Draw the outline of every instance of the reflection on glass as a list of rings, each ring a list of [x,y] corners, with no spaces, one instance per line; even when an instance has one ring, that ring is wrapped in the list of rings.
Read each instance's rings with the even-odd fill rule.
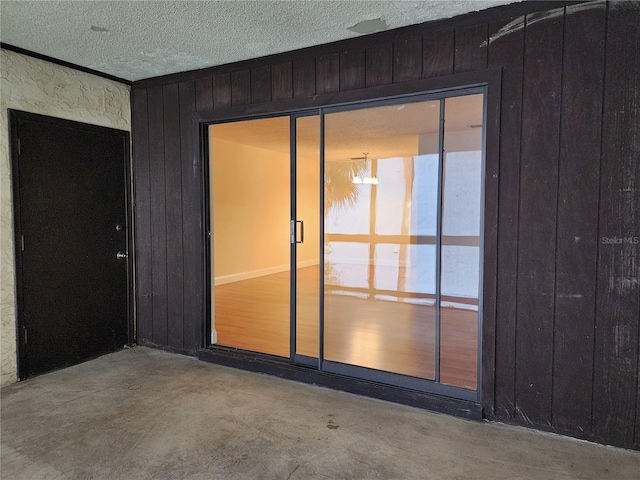
[[[387,106],[325,115],[325,251],[324,266],[325,297],[324,344],[326,360],[429,379],[435,379],[435,286],[438,185],[438,158],[439,101]]]
[[[325,290],[329,291],[338,290],[342,287],[355,287],[366,288],[368,285],[369,267],[369,253],[370,249],[368,244],[361,244],[350,242],[327,242],[325,249]]]
[[[372,190],[371,185],[354,183],[353,177],[371,177],[371,162],[359,159],[346,161],[337,160],[325,164],[325,204],[324,208],[325,218],[325,233],[348,234],[368,234],[370,229],[370,219],[369,208]],[[325,158],[329,150],[325,146]]]
[[[405,291],[404,278],[399,278],[400,268],[399,264],[400,248],[400,244],[378,244],[374,250],[375,254],[374,262],[375,266],[374,277],[374,288],[378,290],[399,291]]]
[[[219,345],[288,357],[290,349],[289,341],[290,319],[289,311],[290,267],[289,219],[290,215],[290,187],[289,116],[270,119],[228,123],[210,126],[212,217],[212,329]]]
[[[296,215],[298,220],[304,222],[304,235],[303,242],[296,244],[296,354],[318,358],[319,342],[319,313],[320,291],[319,281],[320,247],[319,243],[320,229],[320,122],[318,116],[296,118],[296,182],[297,196]]]
[[[478,307],[480,275],[480,241],[482,206],[482,145],[483,95],[463,96],[445,99],[444,164],[443,175],[441,277],[441,292],[440,379],[441,383],[473,389],[477,388]]]

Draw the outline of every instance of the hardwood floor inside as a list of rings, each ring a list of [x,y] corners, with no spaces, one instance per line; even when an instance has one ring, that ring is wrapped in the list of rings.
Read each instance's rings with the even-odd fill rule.
[[[435,306],[398,301],[358,297],[327,290],[325,297],[325,324],[324,353],[327,360],[428,379],[435,379]],[[216,286],[214,292],[214,313],[219,345],[285,357],[289,357],[290,279],[289,271]],[[441,308],[440,383],[473,389],[477,388],[477,360],[478,324],[476,311],[460,308]],[[297,269],[297,353],[315,358],[318,354],[319,279],[317,266]]]

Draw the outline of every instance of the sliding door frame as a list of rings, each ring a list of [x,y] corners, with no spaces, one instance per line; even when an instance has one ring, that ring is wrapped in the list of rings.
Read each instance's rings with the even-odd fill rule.
[[[297,223],[298,219],[297,210],[297,180],[298,166],[297,143],[297,120],[301,118],[318,116],[320,124],[320,139],[319,143],[320,157],[322,159],[323,143],[323,130],[320,109],[316,108],[289,114],[290,120],[290,186],[291,194],[290,217],[292,224],[290,261],[291,265],[290,282],[290,364],[311,367],[316,367],[321,371],[322,347],[321,337],[319,341],[318,358],[297,354],[297,246]],[[322,182],[322,161],[320,161],[320,179]],[[320,243],[319,258],[322,259],[322,245]],[[320,273],[319,282],[322,278],[322,268],[320,265]],[[320,215],[322,215],[322,199],[320,205]],[[320,307],[319,315],[323,315]],[[323,317],[319,316],[319,324]]]
[[[480,280],[478,342],[478,381],[477,390],[460,389],[425,380],[428,384],[446,387],[435,391],[413,381],[414,377],[407,377],[409,381],[394,382],[385,377],[388,372],[371,371],[376,374],[371,378],[362,372],[356,377],[366,381],[383,382],[385,387],[416,390],[429,394],[452,396],[452,401],[465,400],[493,409],[495,377],[495,333],[497,259],[496,255],[499,139],[501,83],[502,69],[493,68],[481,71],[468,72],[377,87],[296,99],[286,99],[263,104],[224,107],[195,113],[193,121],[201,151],[203,178],[203,238],[205,243],[204,270],[205,299],[203,313],[204,348],[220,349],[212,345],[211,330],[211,246],[209,160],[208,126],[212,124],[289,115],[292,122],[300,116],[320,114],[321,134],[321,183],[324,179],[324,113],[341,109],[350,110],[368,106],[392,104],[419,97],[430,99],[458,96],[457,92],[481,88],[484,94],[484,107],[483,170],[483,230],[480,241],[481,245]],[[325,375],[348,375],[359,372],[346,371],[341,368],[334,369],[323,361],[323,342],[319,341],[318,374]],[[307,376],[300,374],[300,366],[294,362],[295,356],[290,356],[291,375],[281,375],[304,381]],[[320,340],[324,336],[323,327],[324,282],[322,280],[320,308]],[[255,360],[246,365],[252,370],[264,371]],[[321,240],[324,238],[324,220],[320,227]],[[321,209],[324,202],[324,188],[321,188]],[[308,375],[313,383],[318,383],[316,375]],[[375,394],[381,398],[389,398],[388,394]],[[402,375],[389,373],[389,375],[403,377]],[[245,364],[241,359],[237,364]]]
[[[485,196],[486,130],[487,120],[487,85],[458,88],[441,92],[428,92],[328,107],[320,109],[321,121],[321,184],[324,180],[324,129],[325,115],[394,105],[434,101],[439,101],[438,162],[438,193],[436,239],[435,332],[435,373],[434,380],[328,360],[322,354],[319,360],[319,369],[326,372],[360,378],[366,380],[472,401],[480,401],[482,392],[482,372],[483,278],[484,248],[484,208],[481,213],[480,224],[480,250],[477,323],[476,390],[440,383],[440,312],[441,290],[441,256],[443,180],[444,171],[445,99],[479,94],[483,94],[483,121],[481,165],[481,201],[484,206]],[[321,313],[320,320],[321,347],[323,347],[324,327],[325,318],[323,310],[325,291],[323,278],[324,270],[324,215],[321,222],[321,232],[320,245],[321,249],[320,280]],[[324,203],[324,190],[321,186],[321,210]]]

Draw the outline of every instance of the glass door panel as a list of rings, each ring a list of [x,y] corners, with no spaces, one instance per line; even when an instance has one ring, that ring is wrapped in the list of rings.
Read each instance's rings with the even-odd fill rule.
[[[329,109],[312,114],[302,113],[273,118],[219,124],[210,126],[212,258],[212,344],[290,358],[293,363],[317,366],[322,370],[472,400],[479,399],[479,369],[484,153],[484,94],[477,88],[465,95],[389,105]]]
[[[296,267],[295,302],[294,306],[296,339],[295,354],[299,361],[299,355],[313,360],[316,365],[319,353],[320,266],[320,119],[318,115],[295,118],[295,133],[296,204],[295,208],[297,224],[294,224],[295,230]]]
[[[444,100],[445,119],[442,192],[441,296],[440,308],[440,383],[477,390],[478,364],[478,326],[481,249],[481,238],[483,159],[483,94],[448,98]]]
[[[290,355],[289,333],[290,327],[290,158],[289,116],[219,124],[209,126],[212,245],[212,322],[213,344],[285,357]]]
[[[427,379],[436,379],[436,246],[438,209],[440,101],[425,101],[325,114],[324,151],[324,360]]]

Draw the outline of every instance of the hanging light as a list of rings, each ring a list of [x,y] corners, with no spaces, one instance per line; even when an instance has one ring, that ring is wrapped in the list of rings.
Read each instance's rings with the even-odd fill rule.
[[[355,184],[364,184],[379,185],[378,177],[363,177],[355,175],[351,181]],[[368,153],[363,153],[364,157],[352,157],[351,160],[363,160],[368,161]]]
[[[379,183],[378,178],[376,177],[366,177],[354,176],[352,180],[353,184],[367,184],[378,185]]]
[[[379,183],[378,178],[376,177],[366,177],[363,179],[363,183],[366,184],[378,185]]]

